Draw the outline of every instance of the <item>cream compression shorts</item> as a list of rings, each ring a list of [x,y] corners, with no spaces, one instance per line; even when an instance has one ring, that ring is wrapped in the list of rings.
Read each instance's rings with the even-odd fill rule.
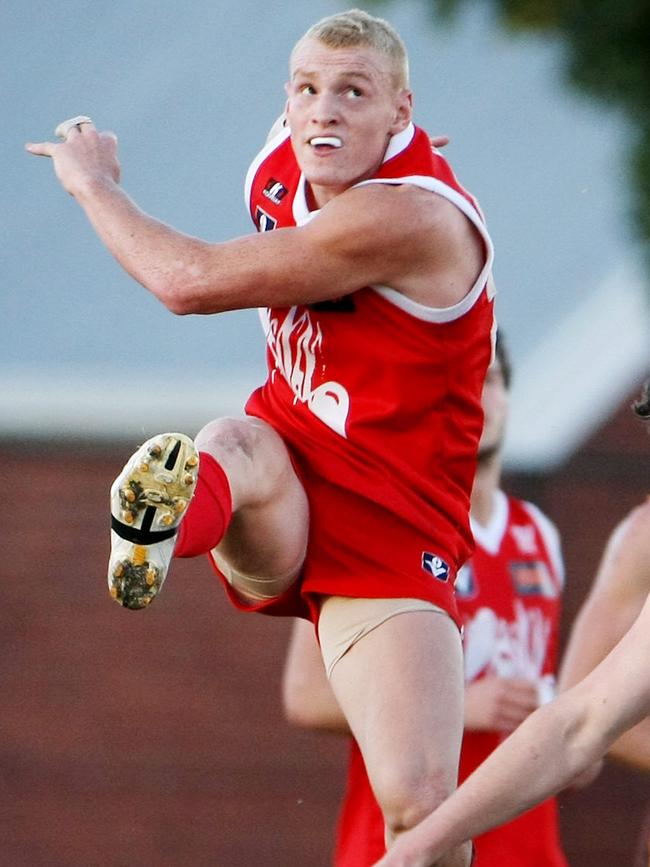
[[[220,553],[214,548],[210,553],[217,567],[240,598],[245,602],[264,602],[279,596],[287,590],[295,580],[300,570],[300,566],[295,567],[283,575],[272,577],[251,576],[234,569]]]
[[[431,612],[449,616],[443,609],[428,601],[412,598],[362,598],[338,596],[327,596],[321,605],[318,629],[321,652],[328,678],[337,662],[363,637],[391,618],[403,613],[417,611]],[[235,569],[214,549],[211,554],[217,566],[239,597],[252,602],[266,601],[282,594],[293,583],[298,570],[294,569],[284,575],[270,578],[246,575]]]
[[[450,617],[443,609],[428,601],[412,598],[361,598],[337,596],[327,596],[321,605],[318,629],[320,647],[328,678],[337,662],[363,637],[391,618],[403,613],[417,611],[431,612]]]

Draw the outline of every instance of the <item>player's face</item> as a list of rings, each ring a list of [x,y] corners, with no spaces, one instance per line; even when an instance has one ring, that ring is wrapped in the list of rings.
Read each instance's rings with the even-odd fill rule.
[[[482,395],[482,404],[484,415],[484,426],[479,445],[479,460],[492,455],[501,448],[505,432],[509,403],[508,391],[504,379],[502,368],[499,359],[494,360],[487,372]]]
[[[405,129],[411,119],[411,96],[409,91],[398,89],[391,74],[391,60],[371,47],[362,47],[331,49],[315,39],[306,39],[297,46],[292,59],[291,79],[287,86],[288,100],[286,109],[294,152],[319,207],[354,184],[372,176],[380,165],[391,136]]]

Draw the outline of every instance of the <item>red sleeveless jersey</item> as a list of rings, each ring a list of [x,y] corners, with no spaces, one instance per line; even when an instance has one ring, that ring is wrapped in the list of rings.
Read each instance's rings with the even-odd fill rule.
[[[457,601],[464,628],[466,682],[489,675],[529,678],[538,682],[542,699],[550,699],[557,652],[563,568],[557,533],[546,517],[530,504],[509,498],[497,492],[493,517],[488,528],[471,522],[477,544],[472,559],[461,569],[456,583]],[[550,799],[516,819],[475,839],[477,867],[568,867],[560,845],[556,799]],[[383,819],[370,787],[360,751],[352,742],[346,793],[340,817],[336,843],[335,867],[370,867],[384,854]],[[500,733],[465,731],[462,745],[459,776],[461,782],[480,765],[504,738]]]
[[[392,140],[377,175],[362,183],[414,184],[443,196],[460,208],[484,239],[486,265],[462,302],[445,310],[422,306],[387,286],[366,287],[333,301],[260,311],[268,346],[269,380],[247,401],[246,412],[266,420],[284,438],[310,503],[310,539],[302,580],[303,599],[319,594],[365,597],[412,597],[428,599],[455,614],[453,582],[472,545],[468,512],[477,446],[482,427],[481,390],[492,347],[493,303],[488,284],[493,249],[475,201],[460,187],[446,161],[431,148],[427,134],[411,126]],[[307,208],[306,182],[295,159],[287,130],[265,146],[250,168],[246,185],[247,206],[259,231],[300,225],[319,216]]]

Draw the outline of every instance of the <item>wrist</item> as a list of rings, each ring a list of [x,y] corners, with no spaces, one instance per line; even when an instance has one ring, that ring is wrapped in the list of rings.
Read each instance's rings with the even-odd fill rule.
[[[69,191],[80,204],[85,204],[112,194],[118,189],[118,184],[109,175],[84,175],[78,179]]]

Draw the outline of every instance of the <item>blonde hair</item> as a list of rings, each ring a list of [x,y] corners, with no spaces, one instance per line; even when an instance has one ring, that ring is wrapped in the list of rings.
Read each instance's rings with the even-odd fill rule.
[[[390,23],[383,19],[371,15],[361,9],[353,9],[348,11],[328,16],[310,27],[296,44],[292,52],[292,59],[298,47],[305,39],[314,39],[333,49],[363,46],[371,47],[388,58],[392,62],[394,84],[399,88],[409,88],[409,70],[408,57],[405,46],[400,36]]]

